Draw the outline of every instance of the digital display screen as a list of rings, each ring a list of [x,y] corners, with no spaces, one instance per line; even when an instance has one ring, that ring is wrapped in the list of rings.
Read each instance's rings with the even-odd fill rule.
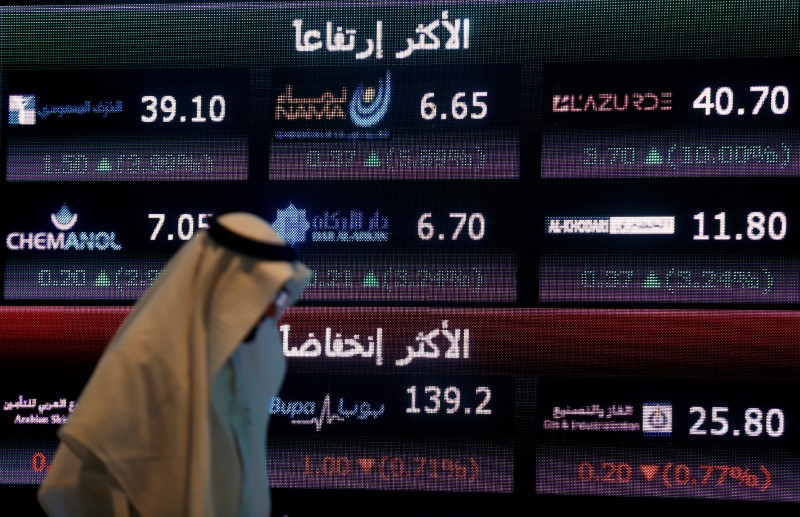
[[[682,1],[404,2],[0,6],[0,198],[2,202],[0,346],[0,485],[35,510],[32,488],[43,482],[58,443],[55,431],[68,419],[101,354],[134,303],[158,278],[170,257],[220,213],[250,211],[269,221],[312,272],[307,290],[278,324],[289,376],[269,407],[268,475],[275,515],[316,514],[357,498],[375,515],[375,504],[408,505],[414,515],[496,515],[559,501],[640,509],[656,504],[793,508],[800,502],[800,444],[795,426],[800,375],[800,213],[796,199],[800,169],[799,82],[800,2]]]

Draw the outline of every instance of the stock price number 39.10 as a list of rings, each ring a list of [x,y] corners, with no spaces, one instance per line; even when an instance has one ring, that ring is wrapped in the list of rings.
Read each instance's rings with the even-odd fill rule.
[[[438,386],[425,386],[421,398],[428,397],[423,408],[418,407],[417,393],[419,388],[415,385],[409,387],[405,390],[410,396],[410,402],[405,413],[416,414],[423,412],[427,414],[459,414],[492,415],[492,409],[488,407],[491,400],[492,392],[488,386],[477,386],[474,391],[475,397],[472,401],[477,404],[466,403],[462,409],[462,390],[455,386],[448,386],[443,389]]]
[[[449,218],[457,220],[456,225],[448,239],[453,241],[458,240],[460,236],[465,235],[472,240],[482,240],[485,234],[485,218],[481,212],[471,213],[449,213]],[[418,220],[417,227],[418,237],[422,240],[431,240],[435,238],[438,240],[444,240],[448,238],[448,234],[444,233],[437,233],[435,226],[430,221],[433,216],[431,212],[421,214]]]
[[[166,233],[166,239],[170,241],[177,235],[178,239],[183,241],[191,239],[196,229],[208,229],[208,218],[214,214],[208,213],[193,214],[185,213],[179,215],[177,219],[170,227],[174,227],[175,231]],[[149,213],[147,218],[156,220],[156,224],[150,236],[150,240],[154,241],[164,234],[161,233],[167,219],[167,214],[161,213]]]
[[[225,119],[226,111],[225,97],[221,95],[213,95],[208,102],[200,94],[190,100],[194,105],[194,111],[179,115],[178,102],[174,96],[166,95],[159,98],[155,96],[148,95],[141,98],[145,114],[141,115],[141,121],[145,123],[159,122],[159,114],[161,114],[160,122],[165,123],[176,121],[183,123],[189,121],[193,123],[203,123],[209,121],[218,123]],[[194,115],[188,120],[187,115]]]
[[[449,111],[445,105],[441,109],[437,106],[434,92],[428,92],[423,95],[420,106],[420,114],[423,120],[436,120],[434,119],[446,120],[449,118],[456,120],[463,120],[467,119],[478,120],[484,119],[488,112],[488,107],[485,101],[488,94],[485,90],[471,93],[471,106],[467,103],[468,99],[468,92],[458,92],[448,101],[444,102],[449,105]]]

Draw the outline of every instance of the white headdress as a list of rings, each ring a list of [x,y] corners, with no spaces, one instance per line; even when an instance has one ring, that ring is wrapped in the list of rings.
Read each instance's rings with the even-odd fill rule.
[[[220,216],[207,231],[199,233],[173,256],[158,280],[137,303],[103,354],[69,421],[58,431],[61,443],[52,468],[39,493],[40,502],[52,514],[93,499],[74,484],[76,465],[115,485],[135,511],[143,515],[211,515],[234,514],[245,486],[243,471],[264,473],[261,480],[246,480],[261,486],[267,498],[263,458],[259,459],[261,469],[244,469],[241,462],[235,434],[226,420],[228,411],[212,392],[214,383],[230,383],[221,378],[238,348],[249,357],[241,361],[250,374],[239,397],[255,404],[250,423],[259,449],[263,452],[269,399],[279,387],[286,367],[280,348],[267,350],[257,342],[240,346],[282,289],[285,306],[294,302],[302,290],[310,272],[295,260],[294,253],[265,221],[251,214],[237,213]],[[274,326],[258,333],[278,337]],[[263,509],[264,501],[256,500],[250,507]]]

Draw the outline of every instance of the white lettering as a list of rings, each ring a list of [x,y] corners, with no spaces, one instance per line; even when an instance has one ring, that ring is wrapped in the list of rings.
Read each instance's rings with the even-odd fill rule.
[[[63,231],[57,234],[50,233],[48,234],[47,243],[46,249],[56,250],[64,248],[64,244],[65,240]]]

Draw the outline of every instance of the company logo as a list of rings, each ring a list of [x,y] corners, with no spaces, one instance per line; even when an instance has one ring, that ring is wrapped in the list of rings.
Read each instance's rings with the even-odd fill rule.
[[[376,211],[366,220],[362,210],[338,211],[325,211],[308,219],[307,210],[299,209],[291,204],[282,210],[278,210],[273,226],[277,233],[289,244],[303,243],[308,241],[308,230],[312,229],[310,241],[315,242],[388,242],[388,232],[389,220]]]
[[[338,96],[332,92],[325,92],[317,97],[294,97],[294,85],[286,85],[284,92],[277,96],[274,119],[292,121],[302,120],[309,121],[319,120],[323,121],[346,120],[345,109],[348,109],[351,121],[360,128],[372,127],[381,121],[388,111],[391,98],[391,82],[390,73],[387,69],[385,77],[380,79],[377,86],[367,86],[361,81],[349,101],[349,107],[345,108],[348,98],[348,87],[342,87]]]
[[[351,405],[341,396],[338,401],[338,406],[334,409],[331,402],[331,396],[328,392],[323,400],[319,415],[315,416],[317,407],[315,401],[285,401],[278,397],[273,397],[269,410],[269,415],[285,415],[289,417],[291,425],[310,425],[315,427],[318,432],[322,430],[325,424],[329,425],[335,422],[343,422],[351,418],[355,418],[362,421],[371,418],[376,420],[385,413],[385,404],[381,404],[379,409],[372,409],[371,404],[365,401]],[[311,417],[302,419],[295,418],[299,415]]]
[[[287,85],[284,92],[276,98],[275,120],[332,120],[345,119],[343,107],[347,100],[347,87],[342,87],[340,96],[336,97],[332,92],[326,92],[318,97],[306,98],[294,98],[293,93],[293,85]]]
[[[365,88],[363,82],[358,85],[350,102],[349,111],[352,122],[361,128],[371,127],[377,124],[387,113],[391,97],[391,82],[390,73],[387,69],[385,79],[380,79],[377,90],[372,86]]]
[[[76,223],[78,217],[76,213],[71,213],[69,209],[66,205],[62,205],[61,209],[56,213],[51,215],[50,219],[53,224],[58,230],[65,231],[70,230]]]
[[[670,436],[672,433],[673,422],[672,405],[669,403],[644,403],[642,414],[642,431],[645,436]]]
[[[99,231],[101,232],[70,231],[77,223],[78,215],[73,213],[65,203],[57,213],[51,213],[50,220],[59,232],[12,232],[7,234],[6,241],[7,249],[15,251],[22,250],[60,250],[64,251],[73,250],[120,250],[122,246],[115,242],[116,237],[115,232]]]
[[[9,110],[8,121],[9,125],[34,125],[36,122],[36,97],[33,93],[26,95],[9,95]]]
[[[599,93],[577,94],[553,94],[552,99],[552,113],[601,112],[614,112],[637,111],[641,112],[658,111],[672,111],[672,92],[653,93],[649,92],[634,92],[632,93]]]
[[[273,223],[273,227],[285,242],[291,245],[304,242],[306,241],[306,235],[310,225],[306,217],[306,210],[301,210],[291,204],[283,210],[278,210],[276,219]]]
[[[616,404],[605,406],[598,404],[593,404],[582,407],[573,408],[569,406],[563,407],[557,406],[553,407],[552,419],[547,418],[543,420],[543,429],[552,431],[607,432],[641,432],[641,424],[631,421],[634,411],[633,406],[629,404]]]

